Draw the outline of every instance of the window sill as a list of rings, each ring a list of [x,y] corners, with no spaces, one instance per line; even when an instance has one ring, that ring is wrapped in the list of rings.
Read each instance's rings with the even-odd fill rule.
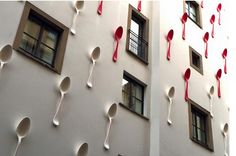
[[[210,147],[209,146],[202,143],[192,138],[191,139],[192,141],[206,149],[212,152],[214,152],[214,149]]]
[[[23,52],[25,51],[18,49],[14,49],[17,51],[21,54],[29,58],[30,59],[31,59],[36,62],[40,64],[41,65],[42,65],[48,69],[58,74],[61,74],[57,71],[55,70],[57,69],[55,69],[44,62],[34,57],[26,52]]]
[[[121,103],[119,103],[119,105],[127,110],[128,110],[134,114],[148,121],[149,121],[149,117],[148,119],[147,117],[132,110],[123,104]]]
[[[133,56],[146,65],[148,65],[149,64],[147,60],[145,60],[137,55],[133,53],[133,52],[128,49],[127,48],[127,52],[131,55]]]
[[[188,16],[189,19],[194,23],[201,29],[202,29],[202,26],[191,18],[191,17]]]

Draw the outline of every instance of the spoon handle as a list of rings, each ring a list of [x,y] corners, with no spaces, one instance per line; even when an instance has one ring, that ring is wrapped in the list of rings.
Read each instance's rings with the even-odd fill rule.
[[[171,41],[167,42],[170,43],[168,45],[167,56],[167,60],[170,60],[170,53]]]
[[[97,12],[99,15],[102,15],[103,4],[103,0],[101,0],[98,7]]]
[[[188,99],[188,80],[186,80],[186,84],[185,95],[185,101],[189,100]]]
[[[227,156],[227,136],[225,136],[224,139],[224,155]]]
[[[212,25],[212,32],[211,33],[213,39],[214,37],[214,22]]]
[[[205,54],[205,58],[208,58],[208,42],[206,42]]]
[[[170,116],[172,103],[172,99],[170,98],[169,97],[169,102],[168,115],[167,121],[170,125],[172,123],[171,120]]]
[[[117,42],[115,50],[113,54],[113,61],[116,62],[117,61],[118,51],[119,40],[117,38]]]
[[[224,71],[225,74],[227,74],[227,62],[225,57]]]
[[[92,75],[95,64],[95,62],[94,60],[90,69],[90,73],[87,81],[87,86],[91,88],[92,88]]]
[[[213,100],[211,95],[210,100],[210,113],[211,117],[213,117],[213,113],[212,106],[213,106],[212,102]]]
[[[183,23],[183,30],[182,35],[182,39],[185,40],[185,23]]]
[[[218,97],[220,98],[221,97],[220,84],[220,80],[218,78]]]
[[[219,15],[218,24],[221,25],[221,14],[219,10]]]
[[[57,116],[60,109],[61,104],[64,97],[64,95],[62,92],[61,96],[60,100],[59,100],[57,108],[55,114],[53,118],[53,122],[55,125],[57,117]],[[59,119],[58,121],[58,126],[59,124]]]
[[[142,1],[140,0],[138,2],[137,10],[140,12],[142,7]]]
[[[109,149],[109,144],[108,140],[111,126],[112,120],[113,119],[109,118],[109,122],[107,130],[106,137],[104,143],[104,147],[107,149]]]
[[[76,33],[76,27],[75,29],[76,25],[76,21],[78,14],[79,16],[79,12],[77,9],[76,13],[73,18],[72,25],[70,31],[71,29],[71,33],[75,35]]]
[[[18,137],[18,142],[14,152],[13,156],[16,156],[18,149],[21,143],[21,139],[19,138]]]

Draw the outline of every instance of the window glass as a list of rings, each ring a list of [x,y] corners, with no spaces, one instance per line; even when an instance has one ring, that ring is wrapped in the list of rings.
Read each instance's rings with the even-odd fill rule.
[[[40,31],[40,25],[33,21],[29,19],[28,19],[25,26],[24,31],[25,33],[35,39],[38,39]]]
[[[58,32],[52,30],[46,29],[43,31],[42,39],[42,43],[43,43],[49,47],[53,49],[56,49],[56,46],[58,38]]]

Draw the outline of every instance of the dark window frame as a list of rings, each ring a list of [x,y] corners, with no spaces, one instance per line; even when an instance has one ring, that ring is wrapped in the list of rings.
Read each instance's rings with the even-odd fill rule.
[[[189,99],[188,102],[189,121],[189,135],[191,140],[196,143],[209,150],[213,152],[214,150],[213,140],[212,127],[210,112],[205,109],[193,101],[194,100]],[[205,120],[205,126],[206,136],[205,145],[204,143],[199,141],[195,138],[194,139],[193,130],[193,122],[192,118],[193,112],[192,114],[193,110],[196,114],[196,112],[202,116],[204,116]]]
[[[127,32],[126,45],[126,49],[128,53],[135,57],[139,60],[147,65],[148,65],[148,55],[149,31],[149,19],[141,13],[135,8],[131,5],[129,4],[128,16],[127,25]],[[137,44],[141,43],[141,52],[143,56],[140,56],[129,49],[130,44],[130,40],[131,36],[132,35],[137,38],[138,38],[138,42]],[[143,32],[141,33],[142,35],[135,34],[131,29],[131,21],[134,16],[135,20],[139,20],[138,21],[137,23],[142,23],[143,25],[143,29],[142,27]],[[144,49],[146,50],[143,50]]]
[[[183,6],[184,10],[183,8],[184,12],[186,12],[187,12],[188,18],[192,21],[199,27],[202,29],[202,25],[201,10],[200,5],[195,1],[194,0],[192,1],[185,0],[183,5],[184,7]],[[189,12],[190,12],[189,8],[189,4],[188,6],[188,10],[187,8],[188,11],[187,11],[186,11],[186,7],[187,3],[191,3],[196,9],[195,12],[196,10],[196,21],[189,16]]]
[[[13,48],[20,53],[32,59],[42,65],[43,65],[49,69],[59,74],[61,74],[66,47],[69,32],[69,28],[64,25],[47,14],[26,0],[24,9],[21,18],[18,28],[13,45]],[[21,41],[23,36],[24,30],[27,20],[32,17],[37,18],[40,22],[44,23],[46,27],[50,29],[50,28],[58,32],[59,32],[59,34],[56,45],[53,62],[52,64],[47,63],[43,60],[25,51],[20,48]]]
[[[194,49],[190,46],[189,47],[189,52],[190,66],[200,73],[201,74],[203,75],[203,66],[202,55],[199,53]],[[197,55],[195,56],[199,57],[199,67],[195,65],[193,59],[193,55]]]
[[[142,116],[144,116],[144,101],[145,103],[144,99],[145,93],[146,84],[136,78],[127,72],[125,70],[122,78],[122,80],[124,79],[128,81],[129,83],[137,85],[141,87],[142,89],[142,99],[138,101],[141,101],[141,113],[137,112],[130,107],[131,104],[132,106],[132,87],[130,90],[130,94],[129,92],[130,97],[128,105],[128,107],[125,103],[121,102],[123,103],[119,103],[124,107],[125,107],[136,114]],[[122,89],[122,96],[123,96],[123,87]],[[122,97],[122,101],[123,101],[123,97]],[[135,99],[137,99],[136,96]],[[144,118],[146,118],[145,116]]]

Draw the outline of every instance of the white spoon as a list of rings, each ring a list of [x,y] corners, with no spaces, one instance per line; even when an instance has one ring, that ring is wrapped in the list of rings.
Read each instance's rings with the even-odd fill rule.
[[[213,104],[212,105],[214,91],[214,86],[211,86],[210,90],[209,90],[210,104],[210,114],[213,119],[213,112],[212,108]]]
[[[98,47],[96,47],[92,52],[90,56],[90,57],[92,61],[92,67],[91,67],[89,76],[87,82],[87,86],[90,88],[92,88],[92,74],[95,64],[98,59],[100,55],[100,48]]]
[[[84,0],[76,0],[74,3],[75,11],[76,9],[76,14],[74,16],[71,28],[70,30],[73,35],[77,34],[76,33],[76,29],[75,31],[76,27],[75,29],[76,25],[76,21],[77,17],[78,16],[81,9],[83,8],[84,4]]]
[[[107,116],[109,120],[109,122],[107,130],[106,137],[104,143],[104,148],[107,150],[110,148],[108,140],[109,136],[109,134],[111,126],[112,120],[115,116],[117,112],[117,104],[115,103],[113,103],[109,108],[106,114],[107,114]]]
[[[1,68],[3,68],[3,65],[7,63],[8,63],[12,56],[12,46],[8,44],[9,45],[6,45],[1,49],[0,54],[0,58]]]
[[[167,122],[170,126],[172,124],[171,117],[170,119],[171,108],[173,100],[173,99],[175,92],[175,88],[172,86],[169,90],[167,94],[167,96],[169,100],[169,106],[168,113]]]
[[[79,150],[78,148],[77,156],[87,156],[88,152],[88,144],[86,143],[82,143],[84,144],[80,145]]]
[[[57,107],[56,112],[53,118],[53,123],[55,126],[59,126],[59,124],[60,124],[58,119],[57,117],[61,104],[65,94],[67,93],[70,87],[70,83],[71,83],[70,77],[65,77],[61,82],[59,88],[61,94],[61,98],[60,99]]]
[[[225,123],[222,127],[221,131],[224,138],[224,156],[228,156],[228,154],[226,150],[227,148],[227,139],[228,127],[228,123]]]
[[[16,129],[16,133],[18,138],[18,142],[14,152],[13,156],[16,156],[16,154],[21,143],[23,138],[25,138],[28,134],[30,129],[30,125],[31,121],[30,123],[30,118],[26,117],[22,119],[18,125]]]

